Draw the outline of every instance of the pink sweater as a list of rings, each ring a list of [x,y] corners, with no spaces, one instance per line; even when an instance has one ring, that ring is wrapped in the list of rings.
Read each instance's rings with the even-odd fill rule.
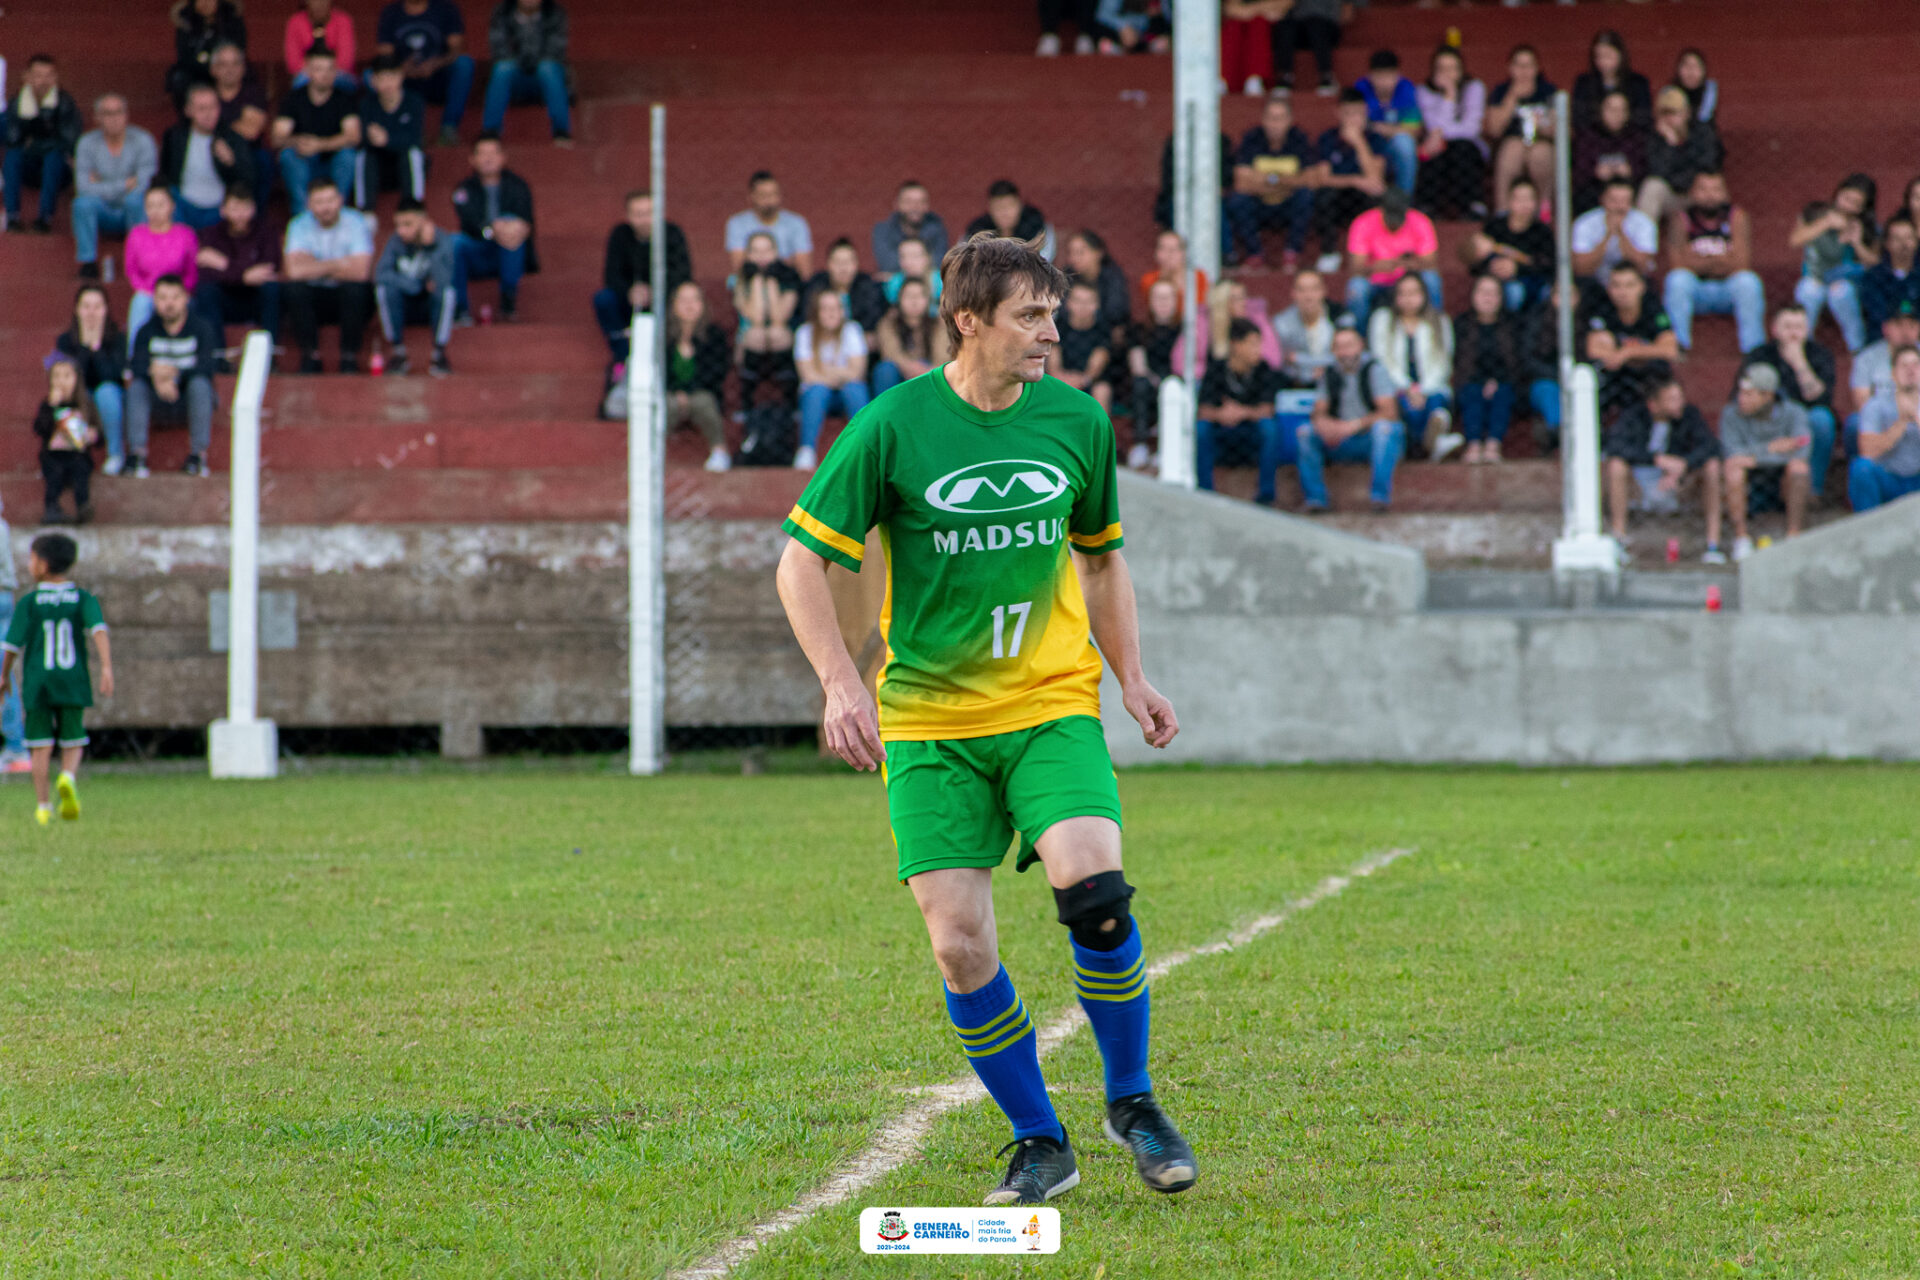
[[[151,293],[157,279],[168,274],[179,275],[190,293],[197,283],[197,236],[193,229],[181,223],[174,223],[165,234],[155,234],[144,224],[136,226],[128,233],[125,243],[125,272],[128,283],[139,293]]]
[[[321,34],[335,55],[337,71],[346,74],[354,73],[356,53],[352,18],[337,7],[331,13]],[[285,33],[284,56],[289,73],[296,77],[304,73],[304,62],[307,51],[316,40],[311,18],[303,7],[289,18]]]

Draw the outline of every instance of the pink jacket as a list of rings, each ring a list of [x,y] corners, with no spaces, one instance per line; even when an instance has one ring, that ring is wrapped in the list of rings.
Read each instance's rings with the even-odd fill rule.
[[[337,7],[331,13],[322,33],[325,41],[335,54],[337,71],[347,74],[354,73],[356,55],[352,18]],[[310,15],[302,7],[289,18],[285,32],[284,55],[290,74],[296,77],[303,74],[306,52],[316,39]]]
[[[1247,318],[1259,327],[1262,336],[1261,357],[1273,369],[1282,369],[1284,365],[1282,349],[1268,316],[1267,299],[1250,295],[1247,299]],[[1206,308],[1197,308],[1195,328],[1201,355],[1196,365],[1196,374],[1204,373],[1210,348],[1210,311]],[[1185,367],[1185,340],[1184,336],[1175,343],[1172,356],[1172,368],[1176,374],[1181,374]]]
[[[178,274],[190,293],[197,283],[197,236],[193,229],[177,222],[163,235],[157,235],[144,224],[135,226],[126,236],[124,256],[126,279],[137,293],[151,293],[155,283],[162,275]]]

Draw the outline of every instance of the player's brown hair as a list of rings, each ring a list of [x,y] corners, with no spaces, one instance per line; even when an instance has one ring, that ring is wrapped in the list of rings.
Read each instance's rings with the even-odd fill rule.
[[[956,353],[963,339],[955,318],[960,311],[972,312],[984,323],[990,323],[999,305],[1023,282],[1035,296],[1058,303],[1069,287],[1065,274],[1042,254],[1043,241],[998,237],[990,231],[982,231],[949,249],[941,263],[942,291],[939,313]]]

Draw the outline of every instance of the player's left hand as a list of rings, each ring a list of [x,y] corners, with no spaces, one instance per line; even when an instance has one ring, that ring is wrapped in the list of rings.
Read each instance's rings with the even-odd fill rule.
[[[1123,704],[1126,710],[1141,726],[1144,740],[1152,747],[1163,749],[1171,743],[1179,731],[1178,721],[1170,701],[1151,685],[1143,681],[1132,688],[1123,691]]]
[[[99,682],[99,692],[103,698],[112,698],[114,691],[114,679],[112,669],[108,667],[101,670]],[[4,697],[4,688],[0,686],[0,697]]]

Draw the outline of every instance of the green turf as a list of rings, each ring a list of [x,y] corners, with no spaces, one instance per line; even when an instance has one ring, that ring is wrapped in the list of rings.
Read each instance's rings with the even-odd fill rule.
[[[683,775],[644,783],[575,770],[423,771],[417,776],[334,773],[261,786],[133,774],[90,780],[79,827],[36,832],[22,786],[0,793],[0,1276],[306,1275],[650,1276],[695,1258],[811,1187],[903,1107],[904,1090],[961,1074],[910,897],[896,886],[876,783],[847,777]],[[1098,1060],[1084,1032],[1049,1064],[1065,1120],[1080,1139],[1084,1185],[1062,1201],[1066,1249],[1030,1271],[1077,1277],[1347,1275],[1891,1276],[1920,1272],[1920,859],[1911,840],[1914,769],[1826,766],[1605,773],[1410,770],[1176,771],[1125,775],[1130,865],[1150,954],[1212,939],[1383,847],[1419,851],[1247,948],[1186,966],[1155,987],[1157,1081],[1205,1162],[1202,1185],[1175,1200],[1150,1195],[1098,1137]],[[1004,1122],[980,1106],[941,1121],[921,1162],[770,1246],[742,1276],[1005,1276],[1009,1259],[864,1259],[853,1238],[859,1203],[969,1204],[991,1181]],[[1007,962],[1038,1015],[1069,1005],[1064,943],[1039,879],[1006,876],[998,901]]]

